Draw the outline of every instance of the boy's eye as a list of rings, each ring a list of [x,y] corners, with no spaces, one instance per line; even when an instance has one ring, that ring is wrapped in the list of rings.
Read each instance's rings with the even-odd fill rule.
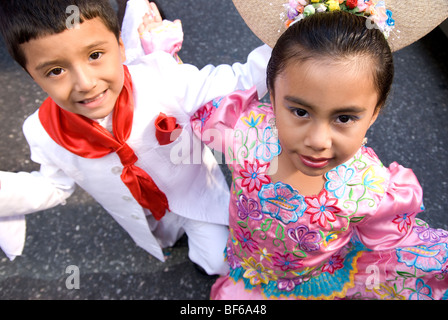
[[[101,57],[102,53],[100,52],[95,52],[90,55],[90,59],[95,60],[99,59]]]
[[[50,76],[58,76],[62,74],[63,73],[63,69],[61,68],[55,68],[51,70],[50,70],[47,75]]]

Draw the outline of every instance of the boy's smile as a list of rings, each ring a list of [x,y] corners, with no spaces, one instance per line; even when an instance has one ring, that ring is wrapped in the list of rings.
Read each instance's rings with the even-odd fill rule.
[[[107,29],[101,19],[96,18],[82,22],[78,28],[68,29],[61,33],[44,36],[40,38],[31,40],[21,45],[27,61],[26,69],[39,86],[63,109],[93,119],[103,118],[112,112],[116,101],[122,89],[124,79],[123,66],[125,59],[124,45],[121,40],[117,41],[115,35]]]

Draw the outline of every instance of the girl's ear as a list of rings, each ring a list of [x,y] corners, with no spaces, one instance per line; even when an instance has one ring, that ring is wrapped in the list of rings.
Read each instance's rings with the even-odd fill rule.
[[[378,117],[381,109],[379,106],[378,109],[377,107],[370,121],[369,128],[374,124]]]

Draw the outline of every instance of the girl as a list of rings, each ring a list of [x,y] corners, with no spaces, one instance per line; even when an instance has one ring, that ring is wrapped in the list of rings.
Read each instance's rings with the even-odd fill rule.
[[[366,28],[366,18],[342,11],[313,14],[291,25],[276,43],[268,66],[267,80],[272,106],[258,102],[255,90],[237,92],[207,104],[192,117],[193,131],[211,147],[224,153],[232,176],[230,211],[230,232],[225,254],[231,273],[218,279],[211,291],[211,299],[261,299],[265,298],[298,299],[448,299],[448,232],[431,228],[415,215],[423,210],[422,190],[412,171],[393,162],[387,169],[380,161],[372,149],[364,146],[366,132],[375,121],[386,102],[393,78],[393,61],[390,48],[382,32],[376,28]]]

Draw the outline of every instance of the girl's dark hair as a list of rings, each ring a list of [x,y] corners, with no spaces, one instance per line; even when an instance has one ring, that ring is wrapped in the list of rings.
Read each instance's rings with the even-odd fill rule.
[[[365,68],[372,68],[373,76],[378,95],[377,109],[384,106],[390,91],[394,74],[393,56],[387,41],[381,31],[371,26],[367,27],[366,18],[342,11],[317,13],[291,25],[278,40],[273,50],[267,69],[267,85],[270,92],[274,96],[274,84],[277,77],[287,66],[290,61],[303,61],[329,58],[334,61],[341,61],[361,55],[370,58],[372,62],[365,66]]]
[[[79,23],[95,18],[100,18],[104,24],[116,37],[118,42],[120,34],[120,28],[116,13],[110,4],[108,0],[40,0],[36,1],[24,0],[0,0],[0,31],[10,54],[24,69],[26,65],[26,59],[19,45],[43,36],[60,33],[67,29],[67,23],[73,22],[75,11],[70,10],[74,8],[79,11]]]

